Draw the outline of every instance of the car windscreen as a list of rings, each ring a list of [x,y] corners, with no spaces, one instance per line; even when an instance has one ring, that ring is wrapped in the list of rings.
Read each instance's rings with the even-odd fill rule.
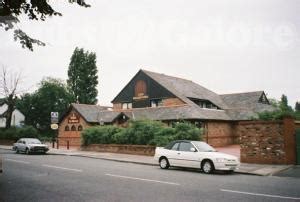
[[[28,140],[27,143],[30,144],[40,144],[42,143],[38,140],[32,139],[34,140]]]
[[[204,142],[193,141],[192,143],[197,147],[198,151],[203,152],[215,152],[216,150],[212,147],[206,143]]]

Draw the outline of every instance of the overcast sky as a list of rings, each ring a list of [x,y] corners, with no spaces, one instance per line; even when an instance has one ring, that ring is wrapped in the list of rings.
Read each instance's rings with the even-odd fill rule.
[[[75,5],[60,1],[52,3],[55,9],[63,13],[63,17],[55,17],[48,19],[44,22],[34,22],[22,17],[22,23],[17,25],[32,36],[46,42],[46,47],[35,47],[34,53],[21,48],[19,43],[13,41],[12,32],[6,32],[0,29],[0,63],[13,71],[22,70],[24,77],[23,85],[32,91],[36,89],[35,85],[47,76],[67,79],[67,71],[72,53],[76,46],[96,53],[99,73],[99,105],[110,105],[113,99],[131,79],[139,69],[144,69],[191,80],[219,94],[263,90],[267,93],[268,97],[280,99],[281,94],[286,94],[292,107],[300,97],[300,0],[189,0],[85,0],[93,6],[89,8],[82,8]]]

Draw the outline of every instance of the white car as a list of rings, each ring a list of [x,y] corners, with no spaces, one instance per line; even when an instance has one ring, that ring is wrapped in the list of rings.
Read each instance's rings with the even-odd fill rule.
[[[237,157],[230,155],[218,152],[211,146],[204,142],[198,141],[179,140],[172,142],[164,148],[160,147],[157,147],[155,153],[155,157],[154,155],[155,160],[159,162],[160,167],[163,169],[167,169],[171,166],[186,167],[197,168],[201,168],[204,173],[210,173],[216,170],[221,170],[231,172],[239,168],[240,163]]]
[[[14,150],[17,152],[15,153],[23,152],[27,154],[34,153],[45,153],[49,150],[48,145],[42,144],[41,141],[35,138],[22,138],[17,141],[17,142],[13,144],[12,150]]]

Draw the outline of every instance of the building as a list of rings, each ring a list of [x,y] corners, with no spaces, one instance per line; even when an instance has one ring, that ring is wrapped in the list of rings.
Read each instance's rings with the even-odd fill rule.
[[[25,120],[25,116],[17,109],[15,109],[12,114],[11,126],[20,127],[21,127]],[[6,124],[6,115],[8,107],[8,106],[4,101],[0,106],[0,128],[5,128]]]
[[[60,140],[68,140],[73,143],[70,138],[77,139],[76,145],[80,144],[80,132],[83,128],[98,124],[123,124],[130,119],[136,120],[141,119],[159,120],[169,125],[182,120],[189,121],[200,127],[205,129],[204,139],[209,143],[215,146],[222,146],[237,143],[239,138],[234,131],[234,127],[238,121],[247,120],[257,117],[258,112],[274,110],[268,100],[264,91],[260,91],[220,95],[197,84],[189,80],[165,75],[144,70],[140,70],[112,101],[113,105],[112,110],[98,106],[72,104],[68,113],[60,123],[59,136]],[[75,122],[72,121],[74,117]]]

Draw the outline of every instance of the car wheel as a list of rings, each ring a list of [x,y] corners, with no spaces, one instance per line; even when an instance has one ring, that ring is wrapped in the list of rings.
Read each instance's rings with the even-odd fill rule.
[[[15,150],[17,154],[19,153],[19,149],[17,147]]]
[[[168,159],[164,157],[162,158],[161,158],[159,162],[160,168],[164,169],[168,169],[170,165]]]
[[[28,148],[26,148],[25,152],[28,156],[30,153],[30,152]]]
[[[214,167],[213,163],[209,160],[205,160],[202,164],[201,168],[204,173],[208,174],[213,172],[214,168]]]

